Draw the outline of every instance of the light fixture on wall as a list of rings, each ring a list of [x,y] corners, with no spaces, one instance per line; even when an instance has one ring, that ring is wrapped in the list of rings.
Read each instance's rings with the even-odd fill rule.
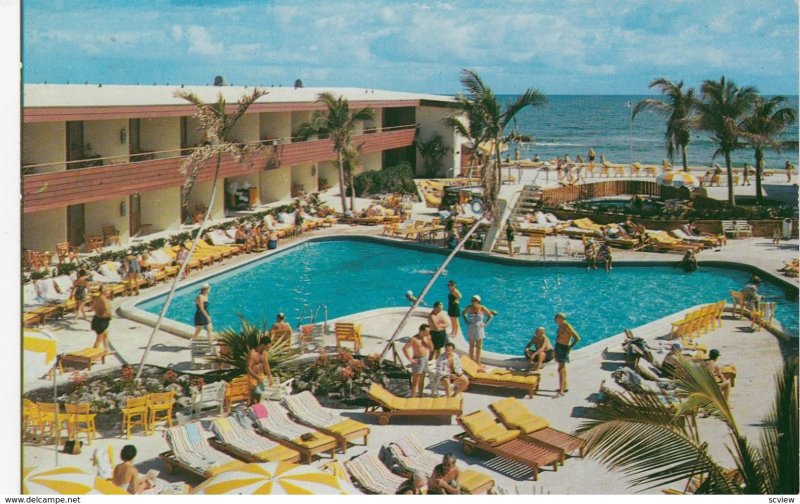
[[[121,144],[125,144],[127,141],[127,130],[124,128],[123,127],[120,131],[120,142]]]
[[[125,217],[127,214],[127,203],[124,201],[122,201],[119,208],[121,217]]]

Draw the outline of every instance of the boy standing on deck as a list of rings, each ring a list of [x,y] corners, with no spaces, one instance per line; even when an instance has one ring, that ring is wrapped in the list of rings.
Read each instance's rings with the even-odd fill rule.
[[[558,363],[559,389],[556,397],[562,396],[569,391],[568,387],[566,365],[569,361],[569,354],[572,348],[580,341],[580,337],[575,330],[567,320],[565,313],[559,313],[554,317],[558,327],[555,348],[555,359]]]
[[[428,324],[423,324],[419,326],[419,331],[415,336],[411,337],[402,350],[404,354],[411,364],[411,397],[422,396],[424,384],[424,376],[427,371],[429,355],[433,350],[433,344],[431,340],[429,328]],[[409,350],[411,350],[411,355],[409,355]]]

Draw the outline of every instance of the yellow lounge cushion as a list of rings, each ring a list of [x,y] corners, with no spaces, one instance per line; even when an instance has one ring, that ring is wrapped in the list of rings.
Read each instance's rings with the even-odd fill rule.
[[[255,454],[257,458],[264,461],[271,462],[278,462],[288,460],[298,455],[297,451],[282,445],[279,445],[268,450],[262,451]]]
[[[243,462],[236,460],[231,461],[221,465],[210,468],[205,471],[205,476],[211,477],[244,464]]]
[[[514,430],[506,429],[503,425],[495,423],[493,426],[475,433],[476,438],[489,444],[494,447],[501,445],[518,437],[522,433],[518,430]]]
[[[309,441],[305,441],[299,438],[293,439],[291,442],[296,445],[300,446],[306,449],[313,449],[318,447],[335,441],[336,440],[332,437],[318,432],[314,432],[315,438]]]
[[[513,397],[494,402],[491,406],[503,423],[512,428],[518,429],[527,434],[549,427],[549,421],[530,412],[523,404]]]
[[[468,430],[473,434],[489,428],[496,423],[491,415],[484,411],[479,411],[471,414],[462,416],[461,421]]]
[[[493,479],[484,473],[470,469],[466,469],[459,472],[458,481],[462,490],[468,493],[472,493],[474,490],[483,486],[487,483],[495,481]]]
[[[327,429],[339,435],[346,436],[353,433],[364,429],[368,429],[367,425],[352,419],[348,419],[327,427]]]
[[[104,349],[91,347],[80,350],[66,353],[68,354],[65,355],[72,356],[88,358],[95,358],[100,357],[106,353]]]
[[[519,429],[524,433],[529,434],[549,427],[549,421],[541,417],[536,416],[531,414],[530,417],[524,420],[518,424],[514,425],[508,424],[513,427]]]
[[[405,405],[403,403],[402,399],[397,397],[380,385],[374,382],[371,385],[368,393],[370,397],[392,409],[404,409]]]

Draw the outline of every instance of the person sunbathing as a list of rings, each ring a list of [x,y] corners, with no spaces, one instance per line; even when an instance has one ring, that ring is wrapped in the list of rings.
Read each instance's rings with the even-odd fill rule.
[[[719,386],[725,401],[728,403],[731,386],[731,382],[721,371],[717,362],[716,362],[720,355],[719,349],[712,349],[709,353],[709,358],[704,361],[704,363],[712,375],[716,380]]]
[[[116,485],[125,489],[131,494],[140,494],[144,491],[150,489],[151,485],[147,478],[142,476],[132,462],[138,453],[134,445],[125,445],[122,449],[120,455],[122,462],[114,467],[112,481]]]

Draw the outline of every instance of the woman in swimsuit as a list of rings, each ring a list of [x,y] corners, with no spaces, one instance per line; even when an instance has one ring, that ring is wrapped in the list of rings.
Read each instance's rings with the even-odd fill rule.
[[[493,318],[493,313],[481,304],[481,299],[479,295],[474,295],[471,299],[471,305],[466,308],[462,314],[467,324],[468,329],[467,332],[469,343],[469,357],[480,365],[480,360],[482,347],[482,343],[485,337],[485,327],[487,327]],[[484,314],[487,318],[484,322]]]
[[[556,397],[564,395],[568,390],[566,365],[569,361],[569,354],[572,348],[580,341],[580,337],[575,330],[567,320],[565,313],[559,313],[555,315],[555,320],[558,326],[555,348],[555,359],[558,363],[559,389]]]
[[[197,338],[202,328],[205,327],[209,339],[211,339],[212,323],[211,317],[208,311],[208,297],[210,290],[210,285],[206,283],[201,286],[199,294],[195,299],[196,311],[194,317],[195,332],[192,339]]]
[[[72,295],[76,301],[76,313],[75,318],[77,319],[79,313],[82,320],[86,319],[85,309],[87,296],[88,280],[88,276],[85,270],[81,269],[78,273],[77,278],[74,280],[73,285]]]
[[[461,314],[460,310],[459,301],[462,296],[458,289],[457,289],[455,281],[450,280],[448,283],[448,315],[451,321],[451,337],[455,337],[459,330],[459,318]]]

